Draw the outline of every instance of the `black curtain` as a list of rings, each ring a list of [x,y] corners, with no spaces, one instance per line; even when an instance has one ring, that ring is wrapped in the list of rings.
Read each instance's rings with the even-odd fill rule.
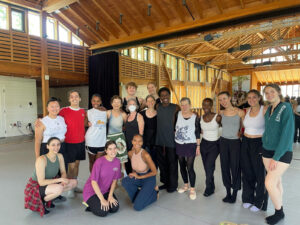
[[[101,95],[102,99],[103,106],[107,108],[111,108],[110,104],[110,100],[113,95],[119,95],[119,54],[116,52],[109,52],[100,54],[89,57],[89,108],[91,108],[91,104],[90,99],[93,94],[97,93]]]

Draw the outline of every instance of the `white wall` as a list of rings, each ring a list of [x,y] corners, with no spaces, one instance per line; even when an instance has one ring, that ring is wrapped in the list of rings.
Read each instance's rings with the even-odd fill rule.
[[[88,107],[88,86],[79,86],[75,87],[64,87],[50,88],[49,91],[49,96],[51,97],[55,97],[61,100],[61,107],[69,106],[69,104],[67,96],[68,91],[72,90],[76,90],[80,92],[81,96],[81,100],[80,107],[87,109]],[[42,114],[42,102],[41,89],[39,86],[37,89],[38,113],[38,114]]]
[[[37,106],[36,85],[36,81],[33,79],[20,78],[4,76],[0,76],[0,131],[0,136],[5,137],[16,136],[26,134],[30,134],[30,131],[26,127],[29,123],[33,124],[37,116]],[[21,121],[21,126],[22,127],[18,128],[12,125],[17,123],[17,121]],[[33,105],[29,106],[30,101]]]

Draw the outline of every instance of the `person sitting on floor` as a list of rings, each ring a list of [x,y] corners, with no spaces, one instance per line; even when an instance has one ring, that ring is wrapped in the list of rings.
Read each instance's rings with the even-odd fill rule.
[[[157,200],[158,198],[158,186],[156,186],[156,176],[155,178],[157,172],[156,167],[154,163],[151,158],[150,154],[142,148],[143,143],[143,139],[141,135],[137,134],[133,137],[132,143],[133,147],[131,151],[128,152],[128,155],[131,161],[132,169],[134,171],[122,180],[122,184],[126,191],[127,191],[130,198],[133,204],[134,210],[140,211]]]
[[[119,207],[119,203],[116,196],[114,195],[114,191],[116,186],[117,180],[121,178],[121,168],[120,159],[116,158],[117,152],[117,147],[115,141],[107,141],[105,147],[105,155],[97,159],[94,164],[91,174],[86,183],[83,190],[83,195],[84,203],[87,207],[86,211],[91,211],[95,215],[102,217],[105,217],[109,212],[114,213],[118,211]]]
[[[49,151],[47,154],[38,157],[35,164],[35,169],[33,175],[29,180],[24,191],[25,195],[25,209],[31,209],[29,210],[40,212],[40,215],[48,214],[49,212],[46,207],[54,208],[56,206],[50,202],[59,196],[64,192],[72,189],[77,186],[77,180],[73,179],[67,179],[64,160],[63,156],[59,153],[61,142],[59,138],[55,137],[51,137],[47,143],[47,147]],[[59,178],[54,178],[58,173],[59,170],[62,176]]]

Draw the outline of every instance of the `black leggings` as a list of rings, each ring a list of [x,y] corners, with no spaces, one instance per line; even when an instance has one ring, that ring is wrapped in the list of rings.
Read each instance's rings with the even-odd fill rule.
[[[108,211],[103,211],[105,210],[101,209],[101,204],[100,200],[96,194],[92,196],[87,200],[87,204],[88,204],[90,209],[93,214],[97,216],[104,217],[109,213],[114,213],[118,211],[119,207],[119,202],[117,206],[110,206]],[[108,198],[109,192],[107,192],[107,193],[102,196],[107,200]],[[118,200],[114,194],[113,193],[113,197],[118,201]]]
[[[180,170],[182,177],[183,180],[186,185],[188,183],[188,179],[189,177],[190,185],[193,189],[195,186],[196,175],[194,169],[194,164],[195,156],[191,157],[189,157],[179,156],[178,161],[179,159]]]
[[[295,116],[295,128],[294,139],[294,143],[298,142],[297,141],[297,139],[300,143],[300,116],[296,115]],[[299,137],[298,134],[298,129],[299,131]]]

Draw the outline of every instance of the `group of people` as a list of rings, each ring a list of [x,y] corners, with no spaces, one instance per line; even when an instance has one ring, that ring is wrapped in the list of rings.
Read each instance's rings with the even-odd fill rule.
[[[196,174],[194,168],[195,157],[201,155],[206,178],[205,182],[206,186],[203,195],[207,197],[215,192],[214,174],[216,159],[220,155],[222,178],[226,191],[226,195],[222,202],[235,203],[238,191],[242,188],[243,207],[252,211],[267,210],[268,194],[275,207],[275,214],[266,218],[267,224],[275,224],[283,218],[281,177],[288,167],[292,159],[292,148],[294,133],[294,117],[291,105],[282,101],[280,87],[274,83],[265,86],[264,91],[268,105],[264,104],[261,94],[256,90],[250,90],[247,94],[247,100],[250,107],[245,110],[233,107],[229,93],[225,91],[218,94],[218,99],[223,109],[218,113],[213,112],[213,100],[209,98],[203,99],[201,117],[192,112],[191,101],[186,97],[182,98],[179,105],[170,102],[170,90],[164,86],[157,92],[155,83],[147,83],[149,94],[144,100],[136,96],[137,85],[131,82],[126,85],[127,95],[124,99],[116,95],[111,98],[112,110],[107,110],[103,107],[100,95],[94,94],[91,99],[92,108],[86,112],[79,107],[80,95],[78,91],[70,91],[68,94],[70,106],[60,109],[57,99],[49,99],[47,107],[49,115],[36,122],[35,145],[36,164],[34,173],[25,188],[25,207],[43,214],[49,212],[48,208],[54,207],[53,201],[65,200],[61,193],[68,190],[68,197],[74,197],[76,192],[82,192],[77,186],[79,162],[85,159],[85,151],[88,151],[91,174],[83,189],[83,199],[87,210],[98,216],[105,216],[118,210],[119,206],[118,200],[114,193],[118,180],[122,179],[122,185],[127,192],[135,210],[141,210],[158,200],[159,190],[165,189],[169,192],[188,193],[191,200],[196,200]],[[178,188],[178,162],[184,186]],[[156,184],[157,169],[159,169],[161,185]]]

